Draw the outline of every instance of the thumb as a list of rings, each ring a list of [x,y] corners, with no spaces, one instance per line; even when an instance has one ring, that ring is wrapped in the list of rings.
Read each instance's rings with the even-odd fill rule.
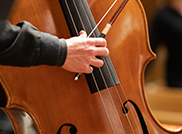
[[[85,31],[81,30],[79,33],[79,37],[86,38],[87,37],[87,33]]]

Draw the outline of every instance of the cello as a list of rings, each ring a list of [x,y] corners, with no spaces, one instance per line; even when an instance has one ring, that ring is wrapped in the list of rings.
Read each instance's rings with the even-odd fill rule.
[[[5,95],[6,104],[4,110],[11,120],[15,133],[20,134],[32,134],[36,133],[45,134],[55,133],[60,134],[74,133],[101,134],[109,134],[152,133],[160,134],[171,133],[182,133],[182,131],[172,132],[164,129],[152,114],[145,97],[144,88],[144,71],[147,63],[155,57],[149,46],[147,24],[144,11],[139,0],[129,0],[129,1],[110,30],[106,37],[110,53],[109,67],[112,72],[111,77],[116,77],[105,81],[100,86],[100,82],[95,82],[89,80],[90,76],[81,76],[78,81],[74,81],[75,73],[68,72],[59,67],[51,67],[43,65],[36,67],[25,68],[4,66],[0,66],[1,85]],[[70,28],[66,18],[63,14],[59,1],[53,0],[32,0],[28,2],[24,0],[19,0],[13,10],[9,20],[14,24],[22,20],[27,20],[37,27],[41,31],[56,35],[60,38],[62,37],[67,38],[71,36],[69,32]],[[82,11],[82,6],[86,11],[87,17],[92,20],[91,24],[98,21],[113,1],[101,1],[87,0],[80,0],[78,5],[71,1],[66,4],[71,9],[75,9],[82,19],[86,17],[81,15]],[[114,7],[98,27],[98,31],[103,29],[106,23],[110,18],[120,4],[118,1]],[[93,19],[90,15],[88,5],[93,15]],[[92,89],[99,87],[99,91]],[[111,76],[106,72],[105,76]],[[86,26],[90,25],[86,21]],[[93,82],[96,86],[92,87]],[[85,19],[80,22],[84,22]]]

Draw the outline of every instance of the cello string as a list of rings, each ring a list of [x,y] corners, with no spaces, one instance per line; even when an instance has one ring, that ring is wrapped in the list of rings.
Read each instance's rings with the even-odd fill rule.
[[[116,107],[115,106],[114,102],[112,98],[112,96],[110,92],[105,79],[101,69],[99,67],[99,70],[100,72],[105,85],[111,101],[115,111],[121,127],[124,132],[125,133],[126,133],[123,126],[121,121]],[[111,9],[113,7],[117,0],[114,1],[114,2],[107,11],[104,16],[104,17],[102,17],[99,22],[92,31],[89,35],[91,35],[95,30],[103,19],[104,18],[105,18],[105,17]],[[92,76],[96,85],[98,84],[97,83],[93,74],[92,72]],[[100,90],[99,89],[97,85],[97,87],[98,92],[100,95]],[[107,63],[104,58],[104,61],[107,65]],[[110,71],[107,66],[107,69],[110,73]],[[91,24],[90,23],[90,28],[92,28]],[[83,9],[84,9],[83,3],[82,5]],[[90,22],[88,18],[87,16],[88,21],[89,22]],[[85,12],[86,17],[87,15]],[[96,38],[96,35],[95,36]],[[102,96],[101,97],[102,99]]]
[[[96,88],[98,92],[100,98],[105,111],[110,124],[113,132],[115,134],[114,128],[112,124],[112,121],[111,120],[108,112],[103,98],[101,92],[100,94],[100,90],[97,83],[94,75],[93,72],[91,74],[93,78],[94,82],[96,86]],[[74,5],[78,14],[79,18],[81,21],[82,22],[82,19],[79,13],[78,8],[76,5],[75,1],[73,0]],[[85,10],[83,10],[85,14],[86,18],[88,21],[90,27],[91,29],[94,27],[92,27],[87,14]],[[95,29],[91,31],[91,32],[87,38],[91,36],[92,32],[95,38],[97,36],[95,35],[97,34],[93,33],[97,27]],[[82,27],[83,27],[86,32],[86,30],[85,25],[82,23]],[[83,3],[81,3],[82,8],[85,9],[83,5]],[[105,15],[109,12],[106,12],[104,16],[107,16]],[[100,19],[102,20],[105,18],[103,17]],[[118,0],[114,0],[116,1]]]
[[[93,29],[88,36],[89,38],[96,29],[97,27],[98,29],[98,27],[103,20],[109,12],[113,7],[117,1],[118,0],[115,0],[113,3],[106,12],[100,20]],[[82,3],[82,5],[83,5],[83,4]],[[96,37],[96,36],[95,35],[95,37]]]
[[[112,78],[112,82],[114,86],[115,84],[114,85],[114,81],[109,69],[107,64],[106,65],[106,66],[111,78]],[[107,85],[104,77],[101,69],[99,67],[99,70],[101,74],[105,85]],[[90,35],[94,32],[92,31],[96,31],[95,30],[103,19],[101,19],[98,24],[97,24],[89,35]],[[123,103],[116,87],[116,85],[115,87],[116,91],[122,105],[123,105]],[[130,127],[133,128],[129,118],[128,119],[128,115],[127,118],[130,124]],[[111,8],[112,8],[116,1],[112,4],[112,5],[108,11],[109,12]],[[108,93],[110,97],[110,98],[112,98],[112,97],[109,91],[108,92]],[[127,3],[129,1],[123,1],[123,3]],[[114,105],[115,111],[117,111],[114,104],[113,107]],[[106,14],[102,17],[105,18],[105,16],[107,13],[106,11]],[[103,59],[106,64],[107,62],[104,60],[106,59]],[[113,105],[114,103],[113,100],[111,99],[112,101]],[[118,112],[117,113],[118,118],[119,117]],[[135,133],[133,129],[132,128],[133,133]],[[106,86],[107,88],[108,90],[108,86]],[[136,123],[136,120],[134,117],[135,121]],[[121,87],[123,86],[121,85],[120,85]],[[124,89],[122,88],[121,88],[122,90]],[[122,124],[121,122],[120,124]],[[124,110],[125,112],[125,109]]]
[[[120,13],[128,2],[130,0],[123,0],[123,1],[120,5],[119,7],[110,20],[108,24],[110,24],[112,27],[112,25],[115,21],[119,15]],[[139,131],[141,132],[141,130],[137,122],[132,109],[131,110],[131,105],[129,105],[129,108],[131,111],[132,116],[137,126]],[[107,64],[106,65],[106,66],[110,76],[111,79],[112,77],[112,82],[114,86],[115,84],[112,74],[111,76],[111,74]],[[125,97],[123,97],[127,99],[125,100],[128,100],[123,88],[122,84],[120,82],[120,86],[123,92]],[[117,94],[120,100],[121,104],[123,104],[119,93],[116,87],[115,87]],[[131,128],[133,128],[131,122],[130,123]],[[105,36],[109,30],[105,33],[104,31]],[[126,110],[124,109],[125,114],[126,112]],[[104,58],[103,60],[105,60]]]
[[[99,92],[99,89],[96,81],[95,78],[92,72],[92,76],[96,85],[97,85],[97,89],[101,99],[104,107],[104,106],[105,110],[106,111],[110,124],[112,125],[107,110],[100,92]],[[90,22],[86,13],[85,14],[87,18],[88,22]],[[89,23],[90,28],[92,29],[91,24]],[[83,10],[84,9],[84,7],[82,3]],[[82,20],[81,17],[79,16],[81,21]],[[79,15],[79,13],[77,8],[78,15]],[[106,12],[105,17],[108,12]],[[75,4],[75,7],[76,7],[76,4]],[[85,27],[84,24],[83,27]],[[113,129],[113,132],[114,132],[114,129]],[[97,36],[95,35],[95,37]],[[111,8],[109,9],[110,10]],[[102,19],[103,20],[103,18]],[[92,33],[90,35],[92,34]],[[116,1],[115,1],[116,2]],[[113,5],[112,5],[113,6]],[[85,10],[84,10],[85,11]],[[100,22],[101,22],[101,21]],[[82,24],[83,24],[83,23]],[[97,25],[98,26],[98,25]],[[107,86],[107,85],[106,85]],[[108,88],[107,88],[108,89]],[[116,111],[116,110],[115,110]],[[121,121],[120,122],[121,122]],[[112,127],[113,128],[113,127]],[[123,128],[123,127],[122,127]],[[123,130],[124,130],[124,129]]]
[[[71,20],[75,30],[76,30],[76,34],[79,35],[78,31],[76,27],[76,23],[75,25],[74,20],[72,14],[68,5],[67,0],[65,0],[65,3],[68,10],[68,12],[71,18]]]
[[[99,91],[99,95],[101,99],[102,104],[106,113],[108,119],[112,130],[114,134],[115,134],[114,128],[112,124],[111,120],[107,111],[104,101],[100,92]],[[77,33],[78,36],[78,30],[77,29],[73,18],[69,7],[67,1],[68,0],[65,0],[66,6],[68,10],[69,14],[71,18],[71,20]],[[94,81],[96,85],[98,92],[99,90],[97,83],[93,74],[94,73],[91,73],[93,78],[94,78]],[[78,14],[79,15],[79,13],[76,5],[74,1],[74,0],[73,1],[75,6]],[[81,23],[84,28],[85,30],[85,25],[84,27],[83,23]],[[82,20],[80,16],[79,16],[80,18],[80,20]],[[90,22],[89,20],[88,22]]]
[[[97,83],[94,78],[95,83]],[[93,29],[92,32],[96,29]],[[105,81],[105,85],[107,85]],[[100,24],[97,25],[95,28]],[[109,68],[108,71],[110,71]],[[101,72],[103,72],[100,70]],[[93,78],[95,77],[93,76]],[[111,99],[112,97],[110,97]],[[92,33],[90,34],[91,35]],[[103,74],[102,77],[103,77]],[[77,32],[78,33],[78,31]],[[73,21],[74,22],[74,21]],[[101,22],[101,21],[100,22]],[[82,24],[83,25],[83,24]],[[93,75],[93,74],[92,75]],[[111,76],[112,76],[112,75]],[[104,79],[104,78],[103,79]],[[99,89],[98,89],[99,90]],[[111,95],[110,96],[111,96]],[[122,103],[122,102],[121,102]]]
[[[111,95],[110,92],[108,92],[110,96],[110,98],[112,98],[112,96]],[[113,106],[115,106],[114,102],[113,102],[113,100],[111,99],[112,101]],[[108,90],[108,87],[105,81],[105,84]],[[92,76],[94,78],[94,81],[95,79],[92,72]],[[105,79],[102,74],[102,76],[104,81]],[[116,112],[118,117],[120,117],[118,116],[118,112]],[[97,85],[97,82],[95,81],[95,83]],[[115,111],[117,111],[116,108],[114,107],[115,108]],[[78,9],[77,12],[78,12],[78,15],[79,15]],[[120,120],[120,124],[122,124]],[[103,72],[100,70],[101,73]],[[80,18],[82,17],[79,16]],[[85,14],[87,16],[87,14]],[[97,89],[99,91],[99,89]],[[120,119],[120,118],[117,118]],[[82,24],[83,25],[83,23]],[[76,5],[76,4],[75,4]],[[76,6],[75,7],[76,7]],[[80,19],[81,20],[81,19]],[[89,21],[88,21],[89,22]],[[91,34],[90,34],[91,35]],[[100,69],[100,68],[99,68]],[[98,86],[97,86],[98,87]],[[122,127],[123,128],[123,127]],[[124,130],[124,129],[123,130]]]
[[[113,24],[116,19],[126,4],[129,0],[123,0],[123,1],[116,12],[115,11],[115,16],[114,14],[112,18],[109,23],[109,24]],[[141,130],[137,122],[132,109],[131,110],[131,106],[129,104],[129,108],[131,111],[132,116],[137,126],[139,131],[141,132]],[[106,65],[107,69],[111,78],[112,78],[112,82],[114,86],[115,84],[113,83],[115,83],[112,75],[111,74],[107,64]],[[124,95],[125,99],[128,100],[122,85],[120,82],[120,86]],[[121,104],[123,104],[120,96],[118,91],[116,87],[115,87],[117,94],[120,99]],[[131,128],[132,128],[132,125],[130,121],[131,126],[130,124]],[[104,58],[103,60],[105,60]],[[125,112],[125,109],[124,110]]]
[[[108,24],[110,24],[112,27],[112,25],[115,21],[119,15],[120,13],[128,2],[130,0],[123,0],[123,2],[122,2],[117,10],[111,19]],[[137,126],[139,131],[142,133],[140,128],[137,122],[132,109],[131,110],[131,105],[129,105],[129,108],[131,111],[132,116]],[[124,91],[124,89],[121,83],[120,82],[120,86],[123,92],[125,99],[128,100],[126,95]],[[114,80],[112,75],[111,74],[107,65],[106,65],[108,69],[107,68],[108,72],[109,70],[110,76],[112,79],[113,84],[114,84]],[[115,88],[119,98],[120,98],[120,99],[121,105],[122,103],[118,90],[117,92],[117,88]],[[111,62],[112,64],[112,61]],[[124,110],[125,112],[125,109]]]
[[[102,71],[100,70],[100,67],[99,69],[102,75],[102,78],[103,78],[105,85],[107,85],[104,77],[103,77]],[[101,21],[104,19],[101,19],[101,20],[92,31],[93,32],[97,26],[100,24]],[[110,98],[112,98],[110,92],[108,92],[110,96]],[[133,128],[129,119],[130,124],[131,128]],[[117,111],[116,108],[114,107],[116,112]],[[106,86],[108,91],[108,86]],[[112,99],[111,99],[113,104],[114,104]],[[108,69],[108,71],[111,71]],[[121,104],[124,104],[121,102]],[[114,2],[113,5],[111,7],[114,5]],[[126,1],[124,1],[125,3]],[[87,16],[87,14],[85,14]],[[93,76],[93,78],[95,77]],[[117,115],[119,117],[118,114]],[[119,120],[120,118],[118,118]],[[120,123],[121,125],[122,123]],[[92,33],[90,34],[91,35]],[[119,98],[120,98],[120,95]],[[115,106],[115,105],[112,105]],[[104,18],[105,16],[103,18]],[[107,63],[105,62],[105,63]],[[94,75],[92,74],[92,75]],[[116,89],[116,90],[118,90]],[[120,100],[122,100],[120,99]],[[119,113],[117,112],[117,113]],[[122,122],[120,121],[120,122]],[[110,10],[110,9],[109,9]],[[107,13],[106,13],[107,14]],[[89,22],[89,21],[88,21]],[[96,82],[95,82],[96,83]],[[114,85],[114,84],[113,84]],[[131,108],[130,108],[131,109]],[[125,109],[124,109],[125,110]],[[133,116],[134,117],[134,116]],[[139,129],[140,130],[140,129]],[[134,132],[134,131],[133,132]]]
[[[139,131],[142,133],[139,127],[135,117],[133,113],[133,111],[130,105],[129,104],[129,108],[131,111],[132,116],[135,121],[136,124]],[[116,86],[114,85],[117,95],[121,104],[122,106],[123,104],[123,102],[121,98],[118,90]],[[132,128],[132,132],[135,133],[134,128],[133,130],[132,124],[127,114],[126,115],[126,117],[131,128]],[[125,94],[122,84],[120,82],[120,86],[126,100],[128,100]],[[108,71],[110,76],[111,77],[112,77],[111,79],[114,84],[113,76],[111,75],[110,71]],[[106,65],[107,70],[109,70],[108,66]],[[125,113],[126,113],[126,110],[127,109],[123,109]],[[114,69],[114,64],[113,67]]]
[[[132,111],[130,104],[129,106],[130,111],[131,110],[132,117],[133,117],[137,126],[139,130],[140,131],[141,131],[135,117],[133,113],[133,109]],[[114,83],[113,76],[112,76],[108,67],[107,64],[106,64],[108,72],[110,73],[110,77],[112,78],[113,85],[115,85]],[[116,85],[115,87],[116,91],[122,105],[123,103],[120,96],[118,91],[116,87]],[[127,100],[128,100],[123,88],[123,87],[120,82],[120,86],[123,92],[126,99]],[[103,75],[101,70],[100,69],[99,67],[100,72],[105,83],[105,85],[107,85],[105,81],[105,79]],[[102,20],[102,18],[100,22],[99,20],[99,22],[95,27],[92,31],[93,32],[96,28],[97,26],[98,28],[98,26]],[[123,2],[125,5],[128,1],[129,0],[124,0]],[[131,128],[133,128],[131,123],[128,117],[128,120],[130,124]],[[92,34],[91,32],[90,36]],[[134,129],[133,132],[134,134]],[[103,60],[105,60],[104,58]],[[125,112],[125,109],[124,110]]]
[[[104,83],[107,88],[108,93],[111,100],[116,113],[119,120],[121,126],[124,131],[124,129],[120,119],[119,115],[114,103],[111,95],[108,89],[108,86],[107,85],[104,77],[101,69],[99,67],[99,70],[102,76],[102,78],[104,82]],[[89,35],[93,34],[92,33],[98,26],[103,19],[102,19],[99,21],[99,22],[92,31]],[[130,126],[132,129],[133,133],[135,133],[132,126],[130,121],[127,115],[127,118],[130,124]],[[122,103],[123,105],[120,95],[118,95],[118,93],[117,89],[116,89],[118,97],[120,98],[121,105]],[[111,7],[108,9],[110,10],[112,6],[113,7],[113,5],[114,5],[116,1],[111,5]],[[127,3],[127,1],[123,1],[123,3]],[[101,17],[104,18],[106,14],[109,12],[107,11],[105,15],[104,16],[104,17]],[[108,67],[107,65],[107,70],[110,72],[110,71],[108,68]],[[92,77],[94,78],[95,81],[95,78],[92,73]],[[83,8],[84,10],[84,7],[82,3]],[[103,62],[108,63],[106,61]],[[99,89],[97,89],[98,91],[99,93]],[[87,16],[86,12],[85,15]],[[111,77],[112,79],[113,82],[113,78]],[[110,77],[111,75],[111,73],[110,73]],[[95,82],[97,85],[96,81]],[[113,84],[114,86],[114,81]],[[91,25],[90,26],[91,28]],[[125,109],[124,110],[125,112]]]
[[[117,1],[117,0],[114,1],[114,2],[110,7],[105,14],[100,20],[98,24],[96,25],[94,29],[93,28],[91,25],[90,20],[89,22],[88,16],[86,12],[86,10],[84,10],[86,16],[89,23],[90,28],[93,29],[89,35],[89,36],[92,35],[92,34],[98,26],[100,23],[105,17]],[[96,81],[95,77],[93,73],[91,73],[92,75],[92,77],[96,86],[98,92],[103,105],[106,113],[107,113],[110,124],[112,124],[111,119],[110,121],[109,115],[107,111],[107,109],[104,102],[102,95]],[[122,124],[118,113],[113,100],[110,93],[108,92],[109,94],[109,96],[115,111],[117,115],[117,117],[118,119],[123,132],[126,133],[124,129],[123,124]],[[105,78],[104,79],[103,74],[102,77],[104,81],[104,83],[106,87],[107,91],[108,91],[108,87],[106,83]],[[82,3],[82,8],[85,9],[83,5],[83,0]],[[100,68],[99,69],[100,73],[102,74],[102,72]],[[95,33],[94,32],[94,37],[96,37]],[[113,130],[114,132],[114,129]]]

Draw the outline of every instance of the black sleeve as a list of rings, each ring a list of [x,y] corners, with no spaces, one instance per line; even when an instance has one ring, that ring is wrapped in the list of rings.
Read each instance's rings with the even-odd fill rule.
[[[3,65],[20,66],[24,67],[40,65],[56,65],[61,66],[63,65],[66,58],[67,52],[67,47],[66,43],[64,39],[59,40],[57,37],[49,34],[40,32],[39,30],[29,23],[25,21],[18,23],[16,26],[11,24],[10,23],[10,22],[6,20],[4,21],[0,21],[0,64]]]

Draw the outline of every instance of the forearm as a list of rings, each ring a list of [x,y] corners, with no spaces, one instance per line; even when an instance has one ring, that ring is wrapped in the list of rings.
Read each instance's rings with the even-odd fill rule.
[[[65,60],[67,51],[67,47],[65,42],[64,39],[60,40],[55,36],[53,36],[49,34],[43,33],[38,30],[28,22],[22,22],[20,23],[16,26],[12,25],[7,21],[2,21],[4,22],[0,22],[0,64],[4,65],[19,66],[25,66],[46,65],[59,65],[59,66],[63,65]]]

